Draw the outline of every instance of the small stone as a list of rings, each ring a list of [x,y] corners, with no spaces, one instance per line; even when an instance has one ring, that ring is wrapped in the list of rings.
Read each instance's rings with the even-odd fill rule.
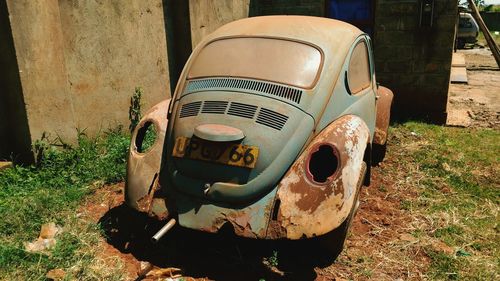
[[[66,274],[67,273],[63,270],[61,269],[53,269],[46,273],[46,278],[50,280],[55,280],[55,281],[59,280],[63,280],[65,278]]]

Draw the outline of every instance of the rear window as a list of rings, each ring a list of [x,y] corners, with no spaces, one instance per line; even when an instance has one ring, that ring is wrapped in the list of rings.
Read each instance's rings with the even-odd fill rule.
[[[322,56],[319,50],[309,45],[292,41],[266,38],[231,38],[212,42],[203,48],[192,64],[188,74],[188,79],[208,77],[223,76],[249,78],[271,81],[290,85],[303,88],[311,88],[315,85],[322,63]]]
[[[365,41],[360,41],[355,47],[352,53],[349,64],[348,73],[348,83],[349,89],[352,94],[358,93],[364,89],[370,87],[371,83],[371,79],[368,49]]]

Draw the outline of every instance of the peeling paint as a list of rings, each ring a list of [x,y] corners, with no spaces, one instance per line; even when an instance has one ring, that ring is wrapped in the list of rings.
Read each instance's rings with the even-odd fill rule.
[[[380,86],[377,92],[378,98],[376,106],[377,111],[375,132],[373,142],[377,144],[384,145],[387,140],[387,133],[389,125],[390,119],[391,107],[393,99],[393,92],[389,89],[385,87]]]
[[[165,100],[156,105],[144,115],[132,135],[127,166],[127,179],[125,189],[125,201],[131,207],[141,212],[150,213],[150,209],[153,203],[153,199],[160,188],[158,181],[158,176],[160,168],[165,134],[168,122],[166,116],[170,100]],[[138,153],[136,144],[137,133],[142,126],[149,122],[153,123],[156,128],[157,138],[152,147],[146,153]],[[161,213],[159,217],[165,217]]]
[[[267,225],[271,215],[271,212],[276,194],[276,190],[274,189],[260,200],[249,205],[237,208],[203,203],[191,197],[180,194],[176,194],[176,202],[179,207],[179,224],[185,227],[202,230],[206,232],[216,233],[227,223],[231,224],[236,235],[249,238],[266,238]]]
[[[365,148],[369,140],[369,129],[360,118],[353,116],[345,116],[334,122],[319,134],[302,154],[280,183],[278,187],[278,197],[281,201],[278,220],[284,231],[274,225],[272,231],[284,233],[288,239],[299,239],[303,237],[312,237],[324,234],[336,228],[345,220],[354,204],[354,195],[361,184],[360,176]],[[327,143],[337,148],[340,154],[340,172],[332,179],[323,184],[314,183],[307,179],[305,171],[306,161],[316,145],[321,143]]]

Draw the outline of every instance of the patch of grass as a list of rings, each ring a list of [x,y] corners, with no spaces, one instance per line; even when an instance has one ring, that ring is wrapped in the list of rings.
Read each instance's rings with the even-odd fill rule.
[[[459,249],[453,256],[435,249],[425,251],[432,261],[428,273],[433,279],[446,280],[494,280],[499,278],[500,266],[500,242],[498,238],[498,213],[500,209],[500,132],[496,130],[455,128],[431,125],[415,122],[408,122],[391,127],[392,136],[398,143],[398,147],[390,147],[401,161],[413,166],[415,171],[410,177],[411,188],[418,191],[419,197],[411,202],[405,200],[401,202],[401,208],[416,218],[414,229],[418,231],[422,243],[431,243],[426,241],[440,240],[453,249]]]
[[[96,138],[90,138],[80,134],[77,147],[62,149],[47,145],[38,165],[26,167],[18,166],[0,172],[0,213],[3,217],[0,221],[0,276],[9,280],[45,280],[45,275],[50,269],[59,268],[66,270],[73,279],[103,279],[92,268],[95,258],[92,247],[97,246],[99,232],[95,225],[84,223],[76,219],[76,211],[82,199],[104,184],[124,181],[126,157],[129,144],[129,137],[119,131],[113,131]],[[63,227],[64,231],[57,239],[56,247],[50,251],[50,255],[29,253],[24,250],[24,243],[37,239],[42,223],[53,222]]]
[[[480,31],[477,39],[478,41],[478,43],[480,43],[485,46],[487,46],[488,45],[483,32]],[[490,31],[491,35],[492,35],[493,39],[496,43],[498,45],[500,45],[500,35],[498,35],[494,32],[496,31]],[[498,32],[497,30],[496,32]]]
[[[279,264],[278,259],[278,252],[279,251],[273,250],[273,252],[271,256],[269,257],[269,261],[270,265],[275,266],[273,267],[278,267]]]
[[[400,202],[401,209],[406,210],[408,211],[412,209],[412,205],[413,205],[412,201],[408,200],[404,200]]]
[[[432,279],[458,280],[460,279],[459,268],[459,264],[456,259],[445,254],[440,252],[430,251],[426,252],[430,256],[434,270],[431,274]]]

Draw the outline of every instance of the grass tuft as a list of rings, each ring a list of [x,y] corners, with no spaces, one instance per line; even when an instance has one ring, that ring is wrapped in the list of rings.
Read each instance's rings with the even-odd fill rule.
[[[94,261],[91,246],[97,245],[99,234],[94,225],[83,223],[76,219],[76,211],[82,199],[103,184],[124,181],[126,157],[130,138],[117,130],[96,138],[90,138],[80,134],[78,145],[72,148],[62,149],[47,145],[39,164],[27,167],[17,166],[0,172],[0,212],[2,216],[0,223],[0,277],[12,280],[45,280],[45,275],[50,269],[57,268],[67,270],[75,279],[87,279],[88,274],[98,276],[87,269]],[[64,232],[58,236],[56,246],[50,251],[50,255],[29,253],[24,250],[24,243],[37,239],[42,223],[53,222],[64,227]]]

